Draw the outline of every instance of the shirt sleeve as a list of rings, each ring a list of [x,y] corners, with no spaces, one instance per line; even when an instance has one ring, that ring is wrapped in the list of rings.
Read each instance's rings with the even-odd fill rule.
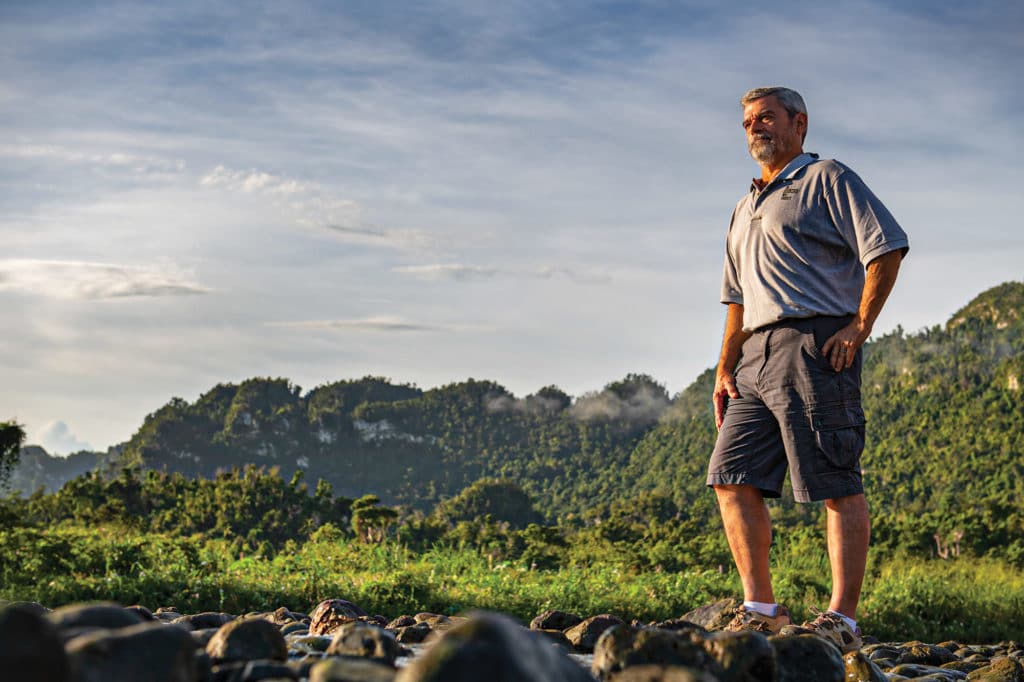
[[[738,271],[738,267],[736,259],[729,246],[729,240],[727,234],[726,247],[721,294],[721,303],[726,304],[733,303],[743,305],[743,294]],[[729,229],[729,235],[731,233],[736,214],[734,210]]]
[[[865,266],[876,258],[891,251],[902,250],[905,255],[909,248],[909,242],[906,234],[889,211],[854,171],[844,167],[826,195],[827,205],[833,221],[843,238]]]

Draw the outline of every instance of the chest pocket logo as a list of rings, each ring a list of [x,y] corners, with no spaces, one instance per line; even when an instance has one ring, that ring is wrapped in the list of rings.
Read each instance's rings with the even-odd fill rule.
[[[799,187],[791,187],[784,189],[781,196],[781,200],[790,200],[794,196],[799,193]]]

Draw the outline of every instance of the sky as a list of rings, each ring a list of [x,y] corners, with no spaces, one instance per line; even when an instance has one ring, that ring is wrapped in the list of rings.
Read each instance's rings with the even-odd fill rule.
[[[940,325],[976,294],[1003,281],[1024,279],[1024,232],[1011,216],[1020,194],[1023,129],[1024,5],[1000,2],[735,3],[704,1],[557,1],[133,2],[2,2],[0,14],[0,417],[24,424],[29,441],[61,454],[125,442],[151,413],[175,396],[191,401],[216,384],[259,376],[288,378],[305,391],[335,381],[372,375],[429,388],[471,378],[494,380],[521,397],[553,383],[576,397],[634,372],[650,374],[675,394],[716,362],[725,315],[719,297],[725,232],[734,205],[758,170],[745,149],[738,98],[749,88],[782,84],[802,92],[810,113],[806,149],[844,162],[861,175],[909,233],[912,248],[874,334]]]

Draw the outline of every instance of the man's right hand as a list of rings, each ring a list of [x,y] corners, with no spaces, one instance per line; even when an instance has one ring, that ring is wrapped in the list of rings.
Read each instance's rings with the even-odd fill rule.
[[[716,429],[720,430],[722,424],[724,419],[727,403],[730,398],[741,398],[736,386],[734,377],[731,373],[721,372],[716,375],[716,381],[713,393],[713,399],[715,415]]]

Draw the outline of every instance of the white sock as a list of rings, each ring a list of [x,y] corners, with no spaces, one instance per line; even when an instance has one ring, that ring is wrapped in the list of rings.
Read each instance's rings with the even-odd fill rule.
[[[828,611],[838,616],[856,632],[857,626],[857,621],[842,614],[838,612],[833,610]]]
[[[754,611],[763,615],[770,617],[775,617],[778,612],[778,607],[777,603],[765,603],[754,601],[744,601],[743,606],[748,610]]]

